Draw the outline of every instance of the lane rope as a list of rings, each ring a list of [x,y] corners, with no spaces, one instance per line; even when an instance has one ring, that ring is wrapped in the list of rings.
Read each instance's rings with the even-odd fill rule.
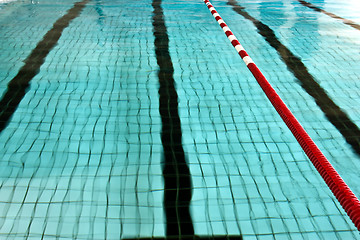
[[[292,113],[282,100],[268,81],[264,76],[224,21],[209,0],[204,0],[204,2],[213,16],[221,27],[231,43],[243,60],[253,75],[276,110],[290,130],[306,154],[341,205],[355,225],[358,230],[360,230],[360,201],[350,189],[317,146]]]

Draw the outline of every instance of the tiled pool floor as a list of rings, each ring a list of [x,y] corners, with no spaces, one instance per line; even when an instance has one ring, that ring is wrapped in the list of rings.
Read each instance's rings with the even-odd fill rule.
[[[278,115],[201,0],[147,0],[143,1],[103,0],[76,1],[34,0],[0,1],[0,92],[2,128],[0,134],[0,239],[136,239],[185,234],[194,234],[211,240],[224,236],[249,239],[360,239],[359,233]],[[360,160],[358,127],[360,123],[360,84],[360,31],[337,19],[308,7],[296,0],[283,1],[217,0],[212,2],[252,58],[316,143],[356,195],[360,196]],[[312,0],[313,5],[359,24],[359,6],[356,1]],[[324,97],[318,92],[323,92],[331,101],[324,101]],[[346,117],[335,118],[340,110]],[[318,86],[311,85],[309,75]],[[274,40],[282,44],[274,47]],[[34,74],[29,69],[39,68]]]

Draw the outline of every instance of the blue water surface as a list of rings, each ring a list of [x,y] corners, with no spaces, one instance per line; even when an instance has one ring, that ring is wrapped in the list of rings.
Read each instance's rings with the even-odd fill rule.
[[[64,30],[57,44],[49,53],[6,127],[0,134],[0,239],[107,239],[165,237],[166,221],[164,213],[163,149],[161,139],[162,124],[159,109],[159,82],[153,30],[153,12],[152,1],[92,0]],[[208,237],[228,235],[242,236],[246,239],[360,239],[358,231],[296,141],[201,0],[163,0],[162,7],[169,40],[169,52],[173,65],[182,135],[182,142],[192,181],[192,197],[190,208],[195,234]],[[359,93],[360,32],[339,20],[301,5],[298,1],[239,0],[238,4],[251,16],[271,28],[280,42],[301,60],[311,74],[337,106],[343,110],[356,125],[360,126]],[[276,51],[258,32],[253,23],[235,12],[225,0],[214,0],[213,4],[258,66],[325,155],[356,195],[360,197],[360,157],[334,125],[330,123],[314,99],[307,93]],[[4,95],[8,84],[16,75],[35,46],[53,26],[54,22],[74,6],[74,0],[19,0],[0,4],[0,95]],[[354,1],[345,2],[337,0],[314,0],[310,2],[327,11],[360,23],[356,15],[360,6]]]

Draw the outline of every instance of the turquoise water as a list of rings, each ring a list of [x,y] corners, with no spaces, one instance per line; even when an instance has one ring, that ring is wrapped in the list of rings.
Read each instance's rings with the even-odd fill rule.
[[[159,69],[155,48],[152,1],[99,1],[93,0],[88,2],[79,15],[66,27],[54,48],[49,52],[7,125],[0,133],[0,239],[107,239],[164,237],[166,233],[166,218],[164,212],[163,144],[161,138],[163,117],[159,111]],[[162,6],[169,43],[168,49],[173,64],[175,88],[178,96],[178,112],[181,123],[182,145],[192,181],[192,198],[189,206],[195,234],[209,238],[223,235],[242,236],[246,239],[360,239],[359,233],[278,115],[202,1],[193,0],[181,1],[163,0]],[[311,74],[337,106],[345,112],[354,124],[360,126],[359,91],[360,32],[338,20],[303,6],[297,1],[245,1],[237,1],[247,13],[272,29],[279,41],[301,60]],[[314,99],[305,90],[275,49],[259,34],[253,23],[237,13],[224,1],[211,1],[218,11],[258,66],[310,135],[356,195],[360,197],[360,157],[337,128],[330,122]],[[74,6],[75,1],[23,0],[0,4],[0,92],[4,96],[8,83],[17,75],[25,60],[57,20]],[[318,1],[310,2],[323,9],[360,24],[358,6],[353,0],[345,3],[338,0]]]

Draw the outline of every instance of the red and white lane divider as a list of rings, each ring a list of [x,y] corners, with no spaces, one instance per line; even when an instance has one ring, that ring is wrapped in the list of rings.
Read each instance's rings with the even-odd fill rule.
[[[210,11],[225,33],[229,40],[237,51],[263,90],[270,101],[293,134],[302,148],[335,196],[338,200],[359,231],[360,229],[360,201],[350,189],[333,167],[313,141],[273,88],[255,64],[221,17],[210,2],[209,0],[204,0],[205,3]]]

